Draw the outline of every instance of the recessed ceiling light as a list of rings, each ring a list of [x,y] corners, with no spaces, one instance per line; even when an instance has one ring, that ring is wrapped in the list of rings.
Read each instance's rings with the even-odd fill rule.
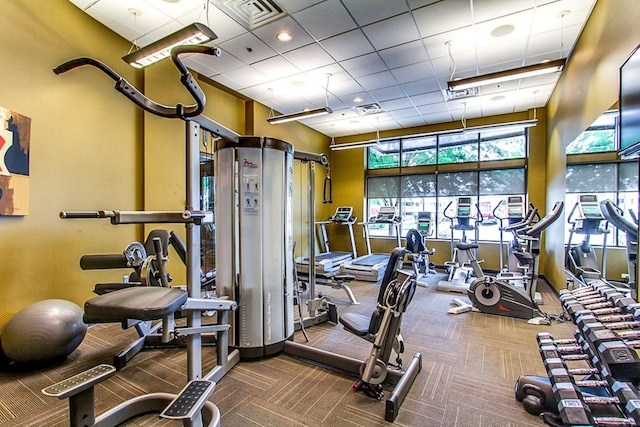
[[[363,98],[359,97],[357,97],[353,99],[353,102],[357,103],[361,103],[363,102]]]
[[[565,11],[561,11],[558,15],[558,18],[564,18],[570,14],[572,12],[569,10],[563,10]]]
[[[502,95],[498,95],[491,98],[489,99],[492,101],[497,102],[502,101],[506,99],[506,96]]]
[[[515,28],[513,25],[509,24],[505,25],[503,25],[495,28],[490,33],[492,37],[503,37],[513,32]]]
[[[292,35],[289,33],[285,31],[282,31],[277,34],[277,39],[284,42],[287,42],[292,40]]]
[[[296,80],[291,82],[291,85],[295,87],[301,87],[305,86],[306,83],[303,81],[300,80]]]

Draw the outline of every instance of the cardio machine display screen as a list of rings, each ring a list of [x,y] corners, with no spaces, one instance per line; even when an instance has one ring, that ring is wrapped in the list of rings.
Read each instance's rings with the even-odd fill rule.
[[[598,206],[594,205],[586,204],[587,205],[582,205],[582,211],[585,218],[590,219],[602,219],[603,217]]]

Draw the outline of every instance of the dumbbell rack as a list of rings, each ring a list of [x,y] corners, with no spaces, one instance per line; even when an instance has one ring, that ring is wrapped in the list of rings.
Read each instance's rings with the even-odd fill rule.
[[[542,418],[549,424],[578,426],[589,425],[640,425],[640,393],[637,388],[640,383],[640,358],[637,351],[640,347],[640,305],[633,299],[623,294],[607,283],[599,282],[573,291],[564,290],[560,292],[560,300],[578,328],[574,332],[574,338],[557,340],[549,333],[540,333],[537,337],[540,352],[549,380],[558,415],[544,414]]]

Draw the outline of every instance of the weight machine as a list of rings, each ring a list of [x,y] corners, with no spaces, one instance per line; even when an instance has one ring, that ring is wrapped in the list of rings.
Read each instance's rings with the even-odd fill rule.
[[[219,426],[220,414],[218,408],[207,400],[215,388],[215,382],[224,376],[239,360],[239,352],[229,352],[229,312],[237,308],[236,301],[219,298],[201,299],[200,266],[200,226],[212,222],[213,218],[210,212],[196,209],[200,202],[199,165],[201,128],[222,137],[229,136],[231,132],[202,115],[206,101],[204,94],[192,75],[179,59],[180,54],[194,53],[220,56],[220,50],[202,46],[179,46],[172,49],[171,58],[181,74],[181,82],[196,101],[195,105],[169,107],[152,101],[103,63],[91,58],[80,58],[68,61],[54,69],[54,74],[61,74],[85,65],[95,66],[116,82],[116,89],[145,111],[161,117],[182,119],[186,125],[186,205],[184,211],[143,211],[101,211],[61,212],[61,218],[108,218],[112,224],[180,223],[185,225],[187,237],[186,263],[187,267],[187,291],[166,286],[134,286],[100,295],[86,302],[84,319],[86,323],[126,322],[133,320],[145,322],[162,319],[163,341],[168,342],[180,337],[186,337],[187,355],[187,384],[180,394],[154,393],[133,398],[95,417],[94,385],[115,373],[115,368],[108,365],[101,365],[44,389],[44,394],[62,399],[69,398],[70,426],[114,426],[145,413],[162,411],[161,417],[182,420],[183,426]],[[202,337],[208,333],[216,333],[216,366],[204,376],[202,372]],[[216,311],[216,324],[202,325],[202,312]],[[175,327],[174,314],[181,310],[186,311],[186,327]],[[160,277],[166,278],[165,272],[160,270]]]

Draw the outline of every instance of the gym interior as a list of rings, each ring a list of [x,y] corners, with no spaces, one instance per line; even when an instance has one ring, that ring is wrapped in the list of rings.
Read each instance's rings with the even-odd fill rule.
[[[374,26],[388,19],[441,28],[434,37],[419,37],[421,53],[437,51],[444,74],[401,89],[421,114],[420,125],[392,109],[395,100],[376,85],[362,89],[375,73],[335,54],[332,59],[359,82],[360,94],[345,88],[336,69],[308,66],[304,74],[317,83],[312,106],[271,100],[269,80],[254,86],[255,97],[228,78],[239,63],[225,62],[233,46],[248,55],[268,41],[259,28],[228,35],[215,18],[239,19],[216,1],[170,0],[3,0],[0,30],[2,138],[4,146],[0,180],[2,306],[0,310],[0,424],[15,426],[109,425],[377,425],[436,426],[635,425],[640,422],[637,268],[638,163],[637,159],[638,81],[633,55],[640,42],[640,4],[626,0],[526,0],[517,12],[511,1],[293,0],[245,2],[261,13],[272,7],[282,13],[268,28],[294,24],[313,43],[323,46],[319,33],[335,31],[347,15],[375,47],[356,58],[376,52],[389,69],[375,71],[399,83],[409,78],[387,64],[414,62],[383,52],[397,43],[375,39]],[[455,78],[494,74],[533,63],[492,59],[498,66],[481,69],[474,49],[461,48],[458,43],[482,44],[481,31],[499,26],[525,32],[522,39],[553,38],[563,68],[533,91],[521,77],[512,92],[527,92],[527,102],[512,102],[508,112],[491,106],[492,91],[473,88],[471,97],[447,88]],[[175,49],[172,57],[140,69],[123,62],[122,57],[195,21],[210,28],[223,42]],[[183,18],[155,33],[145,21],[148,10]],[[272,124],[274,118],[308,108],[323,109],[333,119],[305,119],[305,111],[287,123]],[[440,104],[418,104],[424,82],[439,85]],[[381,108],[372,114],[343,103],[339,91]],[[313,13],[335,7],[348,13],[318,24]],[[475,24],[450,24],[443,23],[460,9],[468,12]],[[553,30],[533,37],[530,29],[538,22],[561,21]],[[346,262],[320,259],[333,251],[346,254]],[[498,57],[504,45],[496,42],[483,50]],[[603,148],[591,139],[603,133],[612,145]],[[287,66],[295,69],[305,58],[292,56]],[[142,347],[117,358],[134,341]],[[220,71],[205,76],[197,65]],[[482,19],[483,10],[502,10]],[[585,16],[572,22],[571,10]],[[109,15],[120,6],[122,16]]]

